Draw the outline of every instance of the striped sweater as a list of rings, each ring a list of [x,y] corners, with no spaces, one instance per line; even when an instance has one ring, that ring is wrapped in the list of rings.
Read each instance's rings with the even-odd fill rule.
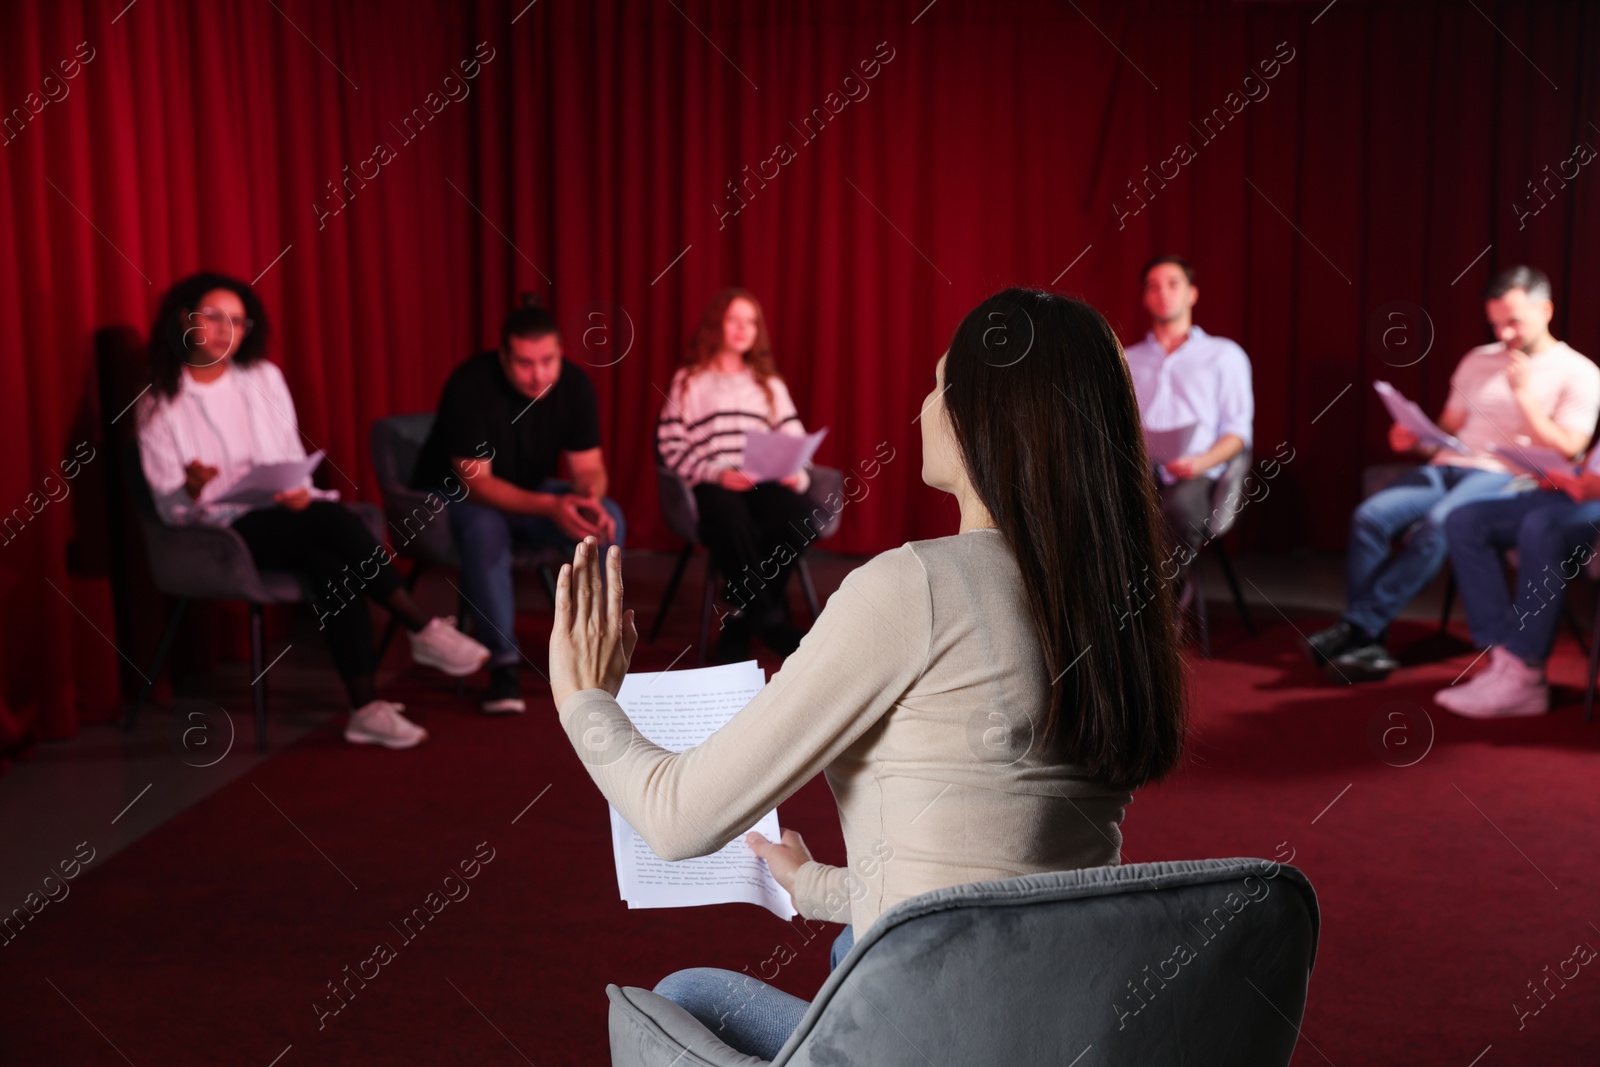
[[[806,432],[783,380],[775,375],[767,380],[772,392],[772,410],[752,371],[747,367],[731,375],[705,368],[686,379],[688,368],[680,368],[674,376],[656,426],[657,461],[693,485],[717,482],[722,471],[741,467],[745,433],[752,430],[775,431],[802,437]],[[798,491],[804,493],[809,485],[809,472],[801,470]]]

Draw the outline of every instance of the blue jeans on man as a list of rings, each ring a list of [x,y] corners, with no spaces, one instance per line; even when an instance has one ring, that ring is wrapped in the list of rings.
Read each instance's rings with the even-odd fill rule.
[[[1512,474],[1467,467],[1438,464],[1420,466],[1361,503],[1352,515],[1347,556],[1347,607],[1342,619],[1380,642],[1390,624],[1439,572],[1449,551],[1444,524],[1452,511],[1473,501],[1510,497],[1519,490],[1507,488],[1513,478]],[[1414,526],[1402,547],[1391,554],[1392,540]]]
[[[515,602],[512,562],[516,547],[556,547],[571,553],[577,544],[553,520],[540,516],[514,513],[486,505],[463,501],[449,503],[449,521],[462,562],[462,593],[477,625],[477,639],[491,651],[488,668],[516,665],[522,657],[515,639]],[[625,520],[620,506],[607,496],[602,504],[615,523],[615,544],[625,545]],[[536,489],[539,493],[564,494],[572,489],[569,481],[548,479]]]
[[[1600,501],[1577,502],[1560,490],[1526,492],[1510,499],[1472,503],[1455,510],[1445,521],[1450,557],[1466,610],[1473,640],[1479,647],[1502,646],[1529,666],[1545,663],[1554,645],[1567,583],[1584,570],[1600,537]],[[1514,598],[1506,585],[1502,552],[1513,547],[1518,551],[1517,591]]]

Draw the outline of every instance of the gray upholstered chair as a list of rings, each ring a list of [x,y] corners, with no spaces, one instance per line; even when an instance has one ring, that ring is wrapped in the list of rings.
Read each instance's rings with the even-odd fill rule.
[[[1208,518],[1210,534],[1200,546],[1189,581],[1185,587],[1180,610],[1194,612],[1203,657],[1211,658],[1208,612],[1200,577],[1201,561],[1207,548],[1212,549],[1232,592],[1237,610],[1250,637],[1255,638],[1258,634],[1222,539],[1233,527],[1244,504],[1243,485],[1252,465],[1252,451],[1246,448],[1229,460],[1212,493],[1212,512]]]
[[[700,541],[698,505],[691,486],[682,478],[666,467],[657,465],[658,494],[665,522],[670,532],[685,542],[663,594],[662,600],[647,637],[647,643],[653,643],[658,636],[688,563]],[[819,541],[833,536],[841,522],[842,508],[829,509],[825,503],[831,495],[837,502],[845,499],[843,491],[844,474],[835,468],[816,466],[810,468],[810,482],[805,497],[815,513],[826,517],[817,530],[815,540]],[[717,570],[707,557],[698,642],[698,665],[706,664],[711,621],[716,594]],[[820,604],[806,559],[802,553],[795,567],[813,620],[820,612]]]
[[[408,591],[413,589],[424,571],[431,566],[460,567],[461,561],[445,511],[446,499],[443,495],[410,487],[419,455],[436,419],[433,411],[385,417],[374,422],[371,431],[372,456],[396,555],[413,560],[413,565],[405,580]],[[536,569],[553,608],[555,588],[554,570],[568,557],[556,548],[538,549],[517,548],[512,556],[514,569]],[[399,622],[391,618],[378,646],[380,660],[396,632]],[[463,594],[458,616],[462,627],[471,616]]]
[[[1318,939],[1319,914],[1314,892],[1300,871],[1253,858],[1123,865],[1018,877],[946,888],[896,904],[869,928],[824,983],[795,1032],[770,1064],[788,1067],[940,1067],[1068,1065],[1241,1064],[1262,1067],[1288,1064],[1296,1044]],[[736,1052],[681,1007],[645,989],[607,985],[613,1067],[758,1067],[768,1062]]]
[[[267,665],[264,634],[264,605],[308,602],[313,596],[309,578],[300,573],[258,570],[243,538],[230,527],[166,524],[160,517],[142,467],[137,441],[122,446],[123,473],[143,540],[154,586],[159,592],[177,599],[140,692],[124,718],[124,729],[132,730],[167,657],[190,600],[244,600],[249,608],[250,673],[257,749],[266,750]],[[371,504],[349,503],[378,540],[383,538],[383,514]]]

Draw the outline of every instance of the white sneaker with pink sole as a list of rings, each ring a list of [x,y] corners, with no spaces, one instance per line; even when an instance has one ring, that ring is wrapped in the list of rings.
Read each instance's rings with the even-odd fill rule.
[[[1434,696],[1436,703],[1454,713],[1465,717],[1483,719],[1540,715],[1549,712],[1550,693],[1542,665],[1537,667],[1530,666],[1502,647],[1496,645],[1490,651],[1491,664],[1468,682],[1440,690]]]

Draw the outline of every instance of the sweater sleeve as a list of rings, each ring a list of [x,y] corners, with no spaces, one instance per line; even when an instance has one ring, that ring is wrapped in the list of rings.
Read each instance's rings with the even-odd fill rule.
[[[709,406],[700,401],[704,388],[704,380],[686,380],[686,370],[680,369],[673,377],[657,423],[656,432],[658,462],[681,477],[691,486],[717,480],[724,465],[717,454],[702,445],[698,448],[693,431],[698,430],[700,421],[709,415],[704,409]]]
[[[271,441],[269,446],[272,457],[266,462],[303,459],[308,456],[298,424],[296,408],[286,380],[280,368],[274,363],[262,361],[257,368],[261,381],[251,383],[259,395],[255,398],[261,402],[257,409],[263,411],[265,426],[270,427]],[[318,488],[308,477],[306,485],[313,500],[339,501],[341,497],[339,490]]]
[[[792,898],[796,909],[804,918],[831,922],[847,923],[851,921],[851,895],[847,869],[811,861],[801,865],[796,874]]]
[[[599,689],[585,689],[566,698],[559,710],[562,725],[598,787],[658,856],[674,861],[715,852],[800,788],[868,731],[926,670],[932,631],[932,607],[926,572],[912,548],[908,545],[883,553],[848,575],[797,649],[755,698],[703,743],[681,753],[670,752],[643,739],[611,694]]]
[[[185,489],[187,460],[180,454],[171,422],[170,404],[147,397],[140,402],[138,439],[141,466],[160,518],[168,524],[181,524],[196,516],[196,506]]]
[[[805,436],[807,432],[785,383],[781,378],[775,377],[770,382],[773,390],[775,422],[776,431],[794,436]],[[796,493],[805,495],[810,486],[811,478],[809,466],[799,471],[799,481],[795,488]]]

